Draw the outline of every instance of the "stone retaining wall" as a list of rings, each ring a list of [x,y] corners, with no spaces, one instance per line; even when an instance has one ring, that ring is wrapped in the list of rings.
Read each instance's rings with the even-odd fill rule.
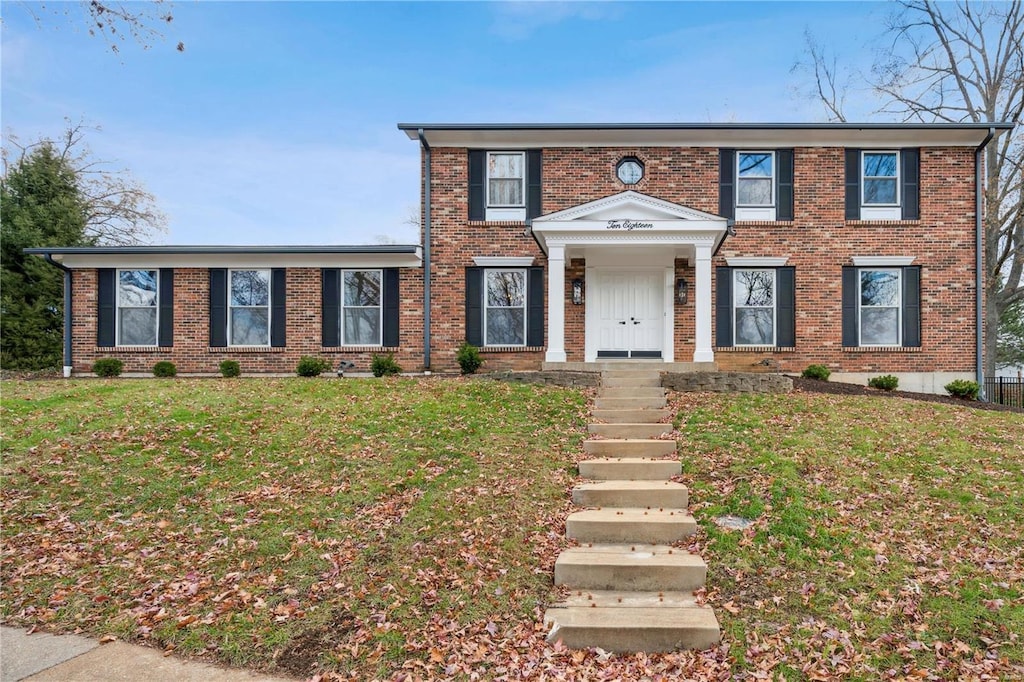
[[[793,383],[790,378],[776,374],[737,372],[703,372],[675,373],[667,372],[662,374],[662,386],[678,392],[746,392],[781,393],[793,391]]]
[[[572,371],[554,371],[492,372],[473,376],[480,378],[511,382],[556,385],[566,387],[597,387],[600,383],[601,373],[594,372]]]

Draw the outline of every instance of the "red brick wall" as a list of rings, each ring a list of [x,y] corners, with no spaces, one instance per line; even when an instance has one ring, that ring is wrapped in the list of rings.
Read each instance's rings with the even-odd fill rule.
[[[287,268],[287,348],[239,348],[209,346],[209,270],[205,268],[176,268],[174,274],[174,347],[138,348],[97,347],[97,271],[93,269],[74,270],[73,275],[73,366],[76,373],[90,372],[92,363],[98,358],[109,357],[120,358],[124,363],[124,371],[150,373],[156,361],[167,360],[174,362],[179,373],[219,373],[219,362],[228,359],[238,360],[243,373],[293,373],[300,358],[307,355],[329,359],[335,368],[341,359],[357,363],[354,371],[368,372],[372,355],[393,350],[403,370],[414,371],[422,368],[422,269],[400,269],[400,349],[368,348],[350,349],[321,347],[321,272],[319,268]]]

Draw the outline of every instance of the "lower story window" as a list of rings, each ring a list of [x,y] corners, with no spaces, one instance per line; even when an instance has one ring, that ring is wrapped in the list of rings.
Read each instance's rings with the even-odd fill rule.
[[[155,270],[117,270],[117,345],[130,346],[156,346],[158,337],[158,284],[159,272]]]
[[[897,269],[860,269],[859,274],[859,311],[858,326],[860,346],[901,346],[901,290],[901,271]]]
[[[345,270],[342,276],[342,293],[341,336],[343,345],[379,346],[382,342],[382,270]]]
[[[266,346],[270,344],[270,292],[271,270],[232,270],[229,274],[229,304],[228,345],[237,346]]]
[[[514,270],[487,270],[485,276],[484,309],[484,346],[524,346],[526,342],[526,272],[523,268]]]
[[[736,346],[776,346],[775,334],[776,322],[776,271],[772,269],[734,269],[733,274],[733,284],[735,327],[735,338],[734,342]]]

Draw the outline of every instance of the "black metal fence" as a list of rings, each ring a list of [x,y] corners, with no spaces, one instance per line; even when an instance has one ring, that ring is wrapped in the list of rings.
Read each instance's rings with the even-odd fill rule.
[[[1017,407],[1024,408],[1024,380],[1019,378],[1003,377],[985,377],[985,394],[988,401]]]

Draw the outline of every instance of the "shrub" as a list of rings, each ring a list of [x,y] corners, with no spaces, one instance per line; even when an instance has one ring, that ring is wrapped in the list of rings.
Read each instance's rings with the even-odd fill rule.
[[[392,354],[389,353],[385,355],[374,355],[371,362],[371,371],[375,377],[379,377],[399,374],[402,370]]]
[[[976,381],[959,379],[946,384],[944,388],[951,396],[966,400],[976,400],[979,392],[979,385]]]
[[[167,361],[158,361],[153,367],[153,376],[161,378],[176,377],[176,366],[173,362]]]
[[[804,369],[801,375],[804,378],[813,379],[823,381],[828,381],[831,372],[825,365],[813,364]]]
[[[303,356],[298,363],[296,370],[298,376],[307,377],[314,377],[318,376],[323,372],[328,370],[331,366],[329,361],[321,358],[307,356]]]
[[[457,351],[457,361],[461,368],[462,375],[473,374],[483,365],[483,360],[477,347],[464,342]]]
[[[104,358],[96,360],[92,366],[93,373],[101,377],[115,377],[120,375],[123,369],[123,363],[120,359],[112,358]]]
[[[219,368],[222,376],[228,378],[241,376],[240,362],[233,360],[225,360],[220,363]]]
[[[883,375],[869,379],[868,386],[874,388],[889,391],[894,390],[898,385],[898,377],[891,375]]]

